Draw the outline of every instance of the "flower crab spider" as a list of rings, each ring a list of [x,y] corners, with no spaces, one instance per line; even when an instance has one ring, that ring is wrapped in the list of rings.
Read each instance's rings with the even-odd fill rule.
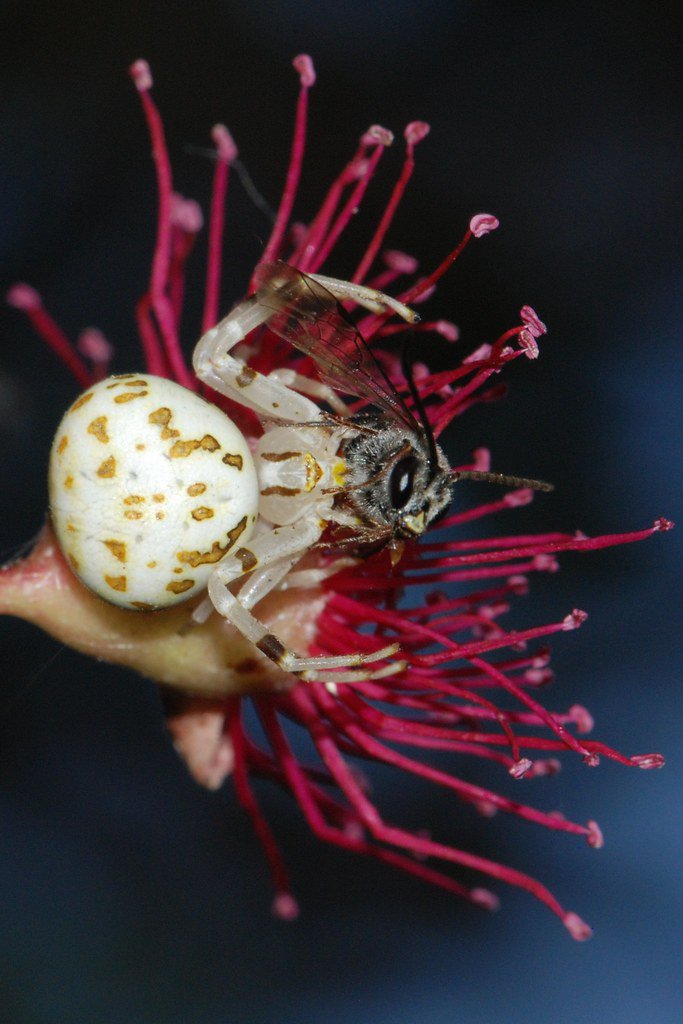
[[[377,678],[403,670],[396,643],[371,653],[303,657],[290,650],[251,611],[273,589],[284,584],[289,573],[330,526],[343,531],[345,544],[376,546],[420,535],[450,504],[455,475],[434,439],[418,401],[419,423],[388,380],[340,303],[349,299],[375,313],[394,312],[411,324],[418,316],[401,302],[371,288],[297,270],[283,262],[259,266],[256,291],[199,340],[192,361],[200,381],[260,416],[265,428],[253,451],[228,415],[176,383],[146,374],[130,374],[99,381],[76,400],[60,424],[52,447],[49,476],[51,513],[59,543],[75,573],[100,597],[130,610],[156,610],[187,599],[207,587],[209,596],[192,613],[201,622],[215,609],[279,668],[304,680],[331,683]],[[255,329],[264,325],[315,360],[321,379],[316,381],[286,368],[261,375],[231,352]],[[337,391],[371,402],[374,411],[351,415]],[[320,571],[303,569],[296,576],[309,582]],[[386,661],[379,669],[366,667],[375,661]]]

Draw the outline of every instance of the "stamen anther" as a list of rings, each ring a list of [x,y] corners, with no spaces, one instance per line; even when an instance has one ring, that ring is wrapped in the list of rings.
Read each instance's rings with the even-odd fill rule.
[[[475,238],[479,238],[491,232],[499,227],[499,220],[492,214],[481,213],[475,215],[471,218],[469,227],[472,234]]]
[[[314,64],[312,58],[307,54],[299,54],[292,60],[292,65],[299,74],[302,87],[309,88],[315,84],[316,78],[316,74]]]
[[[415,121],[409,123],[404,130],[404,139],[411,145],[416,145],[424,139],[429,134],[431,127],[428,123],[421,121]]]
[[[571,631],[580,627],[588,618],[588,613],[579,609],[575,609],[563,619],[563,631]]]
[[[587,840],[589,846],[594,849],[601,849],[604,845],[604,839],[602,831],[600,827],[596,821],[591,820],[587,824],[588,829]]]
[[[390,130],[380,125],[376,124],[370,126],[361,138],[361,143],[368,146],[375,145],[380,145],[388,147],[392,145],[394,140],[394,135]]]
[[[389,269],[394,271],[398,274],[412,275],[418,270],[418,261],[413,257],[405,253],[398,250],[386,250],[382,255],[382,260]]]
[[[218,123],[211,130],[211,137],[216,147],[219,159],[229,163],[238,157],[238,149],[231,134],[225,125]]]
[[[153,79],[149,63],[143,59],[138,59],[129,67],[129,72],[136,87],[140,92],[150,91],[153,86]]]
[[[567,912],[562,919],[563,923],[573,938],[578,941],[586,941],[592,937],[593,932],[590,926],[574,912]]]
[[[34,288],[27,284],[20,282],[10,287],[6,295],[6,300],[9,305],[14,307],[23,311],[42,309],[42,300],[40,294]]]

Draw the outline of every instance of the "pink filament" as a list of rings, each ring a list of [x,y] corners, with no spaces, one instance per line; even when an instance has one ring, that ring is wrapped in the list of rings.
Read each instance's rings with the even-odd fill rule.
[[[285,233],[291,214],[299,183],[305,148],[309,90],[316,80],[311,58],[306,55],[301,55],[292,62],[300,75],[300,90],[298,98],[290,160],[283,193],[272,232],[263,252],[262,262],[270,262],[279,255]]]
[[[40,295],[29,285],[19,283],[11,287],[7,294],[7,300],[9,304],[25,312],[39,337],[50,347],[71,372],[82,388],[88,388],[93,381],[92,375],[67,336],[44,308]]]
[[[209,231],[204,310],[202,320],[202,333],[217,324],[222,264],[222,248],[224,239],[225,219],[225,206],[230,162],[237,157],[237,149],[227,129],[222,125],[215,125],[212,131],[212,137],[216,147],[216,157],[209,223]]]
[[[173,197],[171,168],[162,120],[149,92],[152,82],[149,67],[145,61],[138,60],[131,66],[130,72],[139,94],[152,143],[152,152],[157,178],[158,198],[157,236],[152,262],[149,290],[150,304],[155,316],[164,348],[164,353],[175,379],[185,387],[196,391],[196,383],[188,369],[180,348],[175,317],[167,291],[171,266],[172,244],[172,209]],[[148,335],[154,328],[149,319],[145,317],[145,330]]]
[[[351,280],[355,282],[362,282],[373,263],[394,217],[414,169],[414,146],[425,137],[430,127],[422,122],[417,122],[409,124],[405,131],[406,145],[406,154],[403,168],[384,212],[366,251],[352,276]]]

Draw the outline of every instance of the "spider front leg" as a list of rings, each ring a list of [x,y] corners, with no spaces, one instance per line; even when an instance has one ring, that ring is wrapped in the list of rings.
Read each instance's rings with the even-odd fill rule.
[[[351,415],[349,407],[332,388],[324,383],[301,374],[289,368],[280,368],[272,371],[269,375],[269,380],[277,380],[288,388],[296,391],[301,394],[309,396],[321,402],[327,402],[334,413],[343,418],[347,418]]]
[[[340,333],[349,327],[340,316],[339,302],[351,301],[375,313],[396,313],[409,323],[416,323],[420,318],[413,310],[394,298],[369,287],[316,274],[307,275],[284,263],[261,265],[256,279],[261,279],[261,287],[200,339],[193,356],[194,369],[199,378],[214,389],[263,416],[293,422],[311,422],[321,418],[320,409],[304,395],[327,401],[337,414],[344,416],[349,410],[327,384],[309,381],[290,370],[281,370],[264,376],[229,353],[258,326],[269,324],[274,331],[308,354],[314,349],[317,336],[316,320],[330,325],[330,317],[337,317]]]
[[[272,308],[263,306],[257,293],[241,303],[225,318],[203,335],[194,350],[193,365],[197,377],[212,388],[262,416],[293,422],[309,422],[320,419],[320,410],[314,402],[295,391],[274,377],[261,374],[230,354],[231,350],[253,330],[274,315]]]
[[[278,526],[252,539],[249,545],[228,554],[217,566],[208,583],[209,597],[217,611],[236,627],[244,637],[285,672],[298,676],[302,680],[329,683],[349,683],[383,677],[403,670],[404,662],[392,662],[376,671],[363,667],[373,662],[392,658],[400,648],[395,643],[371,653],[352,653],[343,655],[302,657],[290,650],[253,615],[249,607],[278,585],[295,562],[318,541],[324,525],[317,516],[310,516],[285,526]],[[254,585],[247,579],[244,599],[241,593],[233,594],[228,588],[230,584],[251,573],[255,573]]]
[[[413,310],[392,296],[367,286],[314,273],[308,275],[311,279],[324,287],[340,302],[351,301],[376,314],[395,313],[410,325],[420,322],[420,316]]]

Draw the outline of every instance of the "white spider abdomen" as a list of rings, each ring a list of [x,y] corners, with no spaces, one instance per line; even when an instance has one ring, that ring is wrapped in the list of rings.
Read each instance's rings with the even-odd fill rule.
[[[143,373],[111,377],[89,388],[67,411],[56,433],[50,456],[49,485],[51,513],[58,541],[73,570],[89,588],[108,601],[129,609],[146,610],[160,608],[185,600],[204,588],[215,565],[228,551],[250,539],[258,513],[258,481],[246,439],[223,412],[195,394],[168,380]]]

